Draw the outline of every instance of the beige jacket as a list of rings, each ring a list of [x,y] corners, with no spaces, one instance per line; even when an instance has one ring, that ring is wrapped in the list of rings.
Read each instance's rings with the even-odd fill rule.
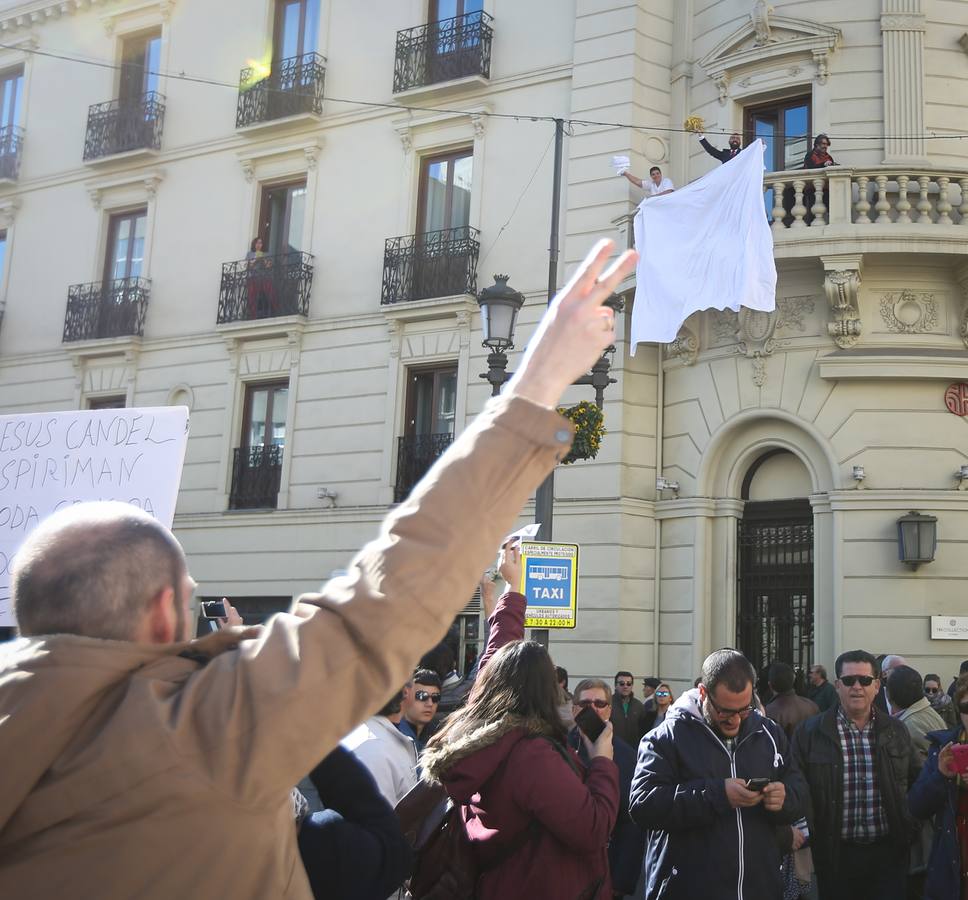
[[[552,411],[519,399],[497,398],[457,440],[405,503],[389,514],[378,537],[357,555],[347,574],[328,583],[319,594],[300,596],[291,613],[272,618],[259,638],[220,653],[221,634],[197,648],[212,657],[207,663],[189,645],[151,646],[62,635],[17,640],[0,650],[0,897],[20,900],[138,898],[153,900],[310,898],[310,890],[299,859],[289,797],[290,789],[352,729],[376,711],[405,680],[422,653],[442,638],[526,501],[572,441],[571,425]]]

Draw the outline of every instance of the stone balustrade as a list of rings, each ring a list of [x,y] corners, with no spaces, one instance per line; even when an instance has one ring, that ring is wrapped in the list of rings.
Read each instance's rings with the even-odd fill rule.
[[[831,225],[968,225],[968,170],[899,169],[896,165],[856,169],[839,166],[825,169],[770,172],[764,178],[764,197],[775,235],[790,229]]]

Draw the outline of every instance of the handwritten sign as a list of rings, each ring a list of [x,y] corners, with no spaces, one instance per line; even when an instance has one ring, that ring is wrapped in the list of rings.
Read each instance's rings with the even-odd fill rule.
[[[188,409],[183,407],[76,411],[0,416],[0,625],[15,625],[10,595],[10,564],[18,548],[32,530],[50,514],[72,504],[94,500],[115,500],[129,502],[154,516],[169,528],[172,524],[188,433]]]
[[[579,547],[575,544],[524,541],[521,545],[522,584],[520,590],[526,598],[525,627],[548,628],[574,628],[576,624],[577,592]]]

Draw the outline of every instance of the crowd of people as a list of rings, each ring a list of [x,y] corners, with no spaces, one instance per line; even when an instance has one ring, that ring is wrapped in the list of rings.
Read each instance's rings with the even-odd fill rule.
[[[661,677],[644,677],[640,700],[630,671],[571,684],[541,644],[524,639],[525,597],[510,588],[497,598],[493,580],[480,583],[488,618],[487,646],[470,671],[458,673],[453,651],[438,643],[500,547],[499,572],[509,588],[520,584],[520,550],[506,538],[527,499],[571,445],[574,427],[555,410],[563,393],[615,339],[614,312],[602,303],[635,265],[633,251],[608,264],[612,244],[598,244],[546,312],[514,376],[341,573],[260,628],[243,628],[232,609],[223,629],[190,641],[193,582],[180,544],[156,519],[125,503],[77,504],[50,517],[29,535],[13,560],[11,590],[20,636],[0,648],[0,894],[20,899],[207,897],[366,900],[412,896],[417,900],[613,900],[618,897],[772,900],[799,896],[963,900],[968,890],[967,673],[944,692],[938,674],[922,677],[901,658],[850,650],[837,658],[831,684],[822,665],[812,666],[807,685],[789,665],[775,661],[757,692],[758,675],[741,652],[723,648],[706,657],[694,687],[677,696]]]

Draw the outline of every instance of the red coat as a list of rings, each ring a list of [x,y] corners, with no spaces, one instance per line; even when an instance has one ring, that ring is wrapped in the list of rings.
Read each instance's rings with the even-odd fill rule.
[[[548,739],[530,737],[526,728],[518,727],[449,767],[443,780],[449,795],[462,805],[468,837],[477,845],[479,863],[484,871],[479,884],[479,900],[592,900],[612,900],[606,849],[618,812],[618,769],[610,759],[596,758],[586,769],[573,751],[567,750],[576,765],[573,769]],[[509,843],[519,848],[511,854]],[[575,771],[583,772],[584,782]],[[530,827],[536,821],[537,831]]]

